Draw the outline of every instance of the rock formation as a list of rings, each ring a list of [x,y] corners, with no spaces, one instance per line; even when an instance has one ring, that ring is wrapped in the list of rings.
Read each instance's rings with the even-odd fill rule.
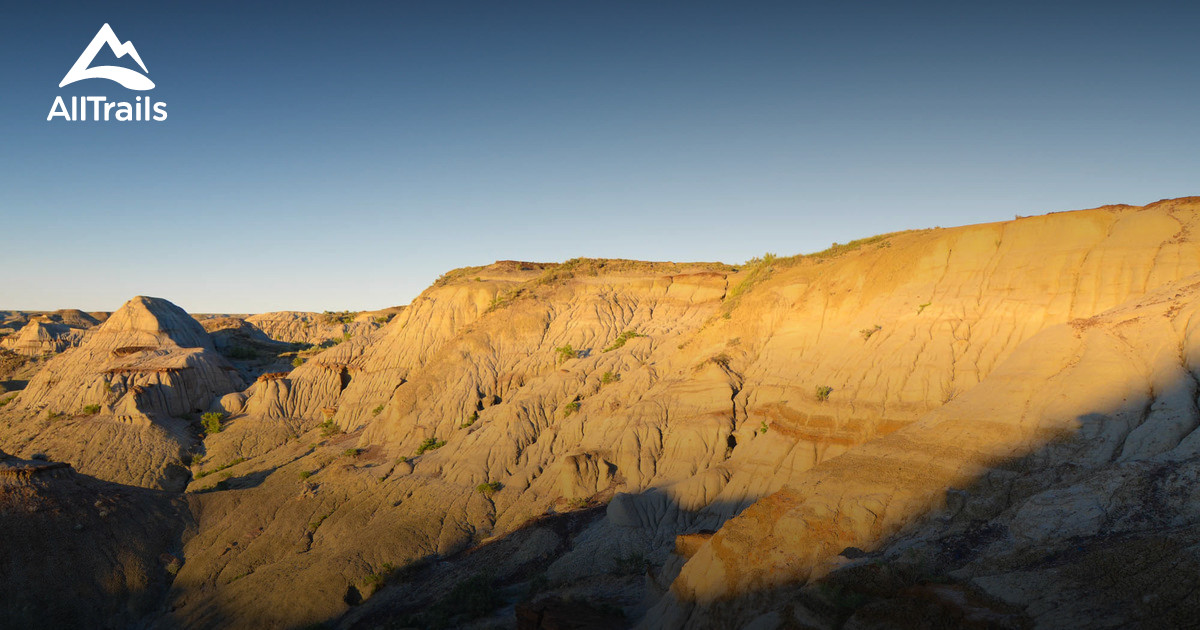
[[[218,397],[244,387],[232,366],[216,353],[208,335],[198,323],[175,305],[157,298],[136,297],[89,334],[85,343],[50,360],[8,406],[14,422],[0,428],[0,443],[17,455],[41,452],[76,466],[79,470],[107,480],[151,487],[180,488],[188,475],[180,465],[196,440],[195,415],[207,410]]]
[[[998,627],[1096,627],[1177,622],[1192,609],[1191,581],[1161,587],[1173,561],[1190,570],[1199,524],[1190,507],[1200,314],[1200,198],[1140,206],[1114,206],[982,225],[887,234],[788,259],[767,255],[741,266],[580,259],[561,264],[503,262],[449,273],[388,321],[376,320],[329,348],[309,350],[295,369],[263,373],[244,390],[203,329],[179,310],[136,299],[88,335],[86,343],[50,361],[0,417],[0,446],[27,457],[37,450],[105,479],[163,487],[168,464],[182,486],[185,456],[194,454],[187,488],[194,527],[183,536],[183,559],[158,627],[293,627],[336,620],[346,627],[490,623],[544,627],[576,612],[580,619],[638,621],[645,627],[886,627],[890,624]],[[302,313],[207,324],[228,340],[260,330],[275,340],[308,342]],[[140,455],[63,445],[110,425],[162,433],[138,438]],[[196,443],[196,412],[223,410],[221,429]],[[46,411],[73,412],[99,403],[99,416],[46,422]],[[1115,566],[1136,567],[1098,587],[1086,577]],[[338,314],[342,331],[363,315]]]

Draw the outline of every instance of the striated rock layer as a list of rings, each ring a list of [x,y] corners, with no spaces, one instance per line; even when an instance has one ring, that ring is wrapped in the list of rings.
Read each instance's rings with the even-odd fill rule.
[[[740,266],[576,259],[560,265],[508,261],[449,273],[391,319],[312,356],[295,370],[265,373],[243,391],[199,327],[180,311],[144,327],[122,308],[81,346],[50,362],[0,419],[0,446],[26,456],[36,449],[97,475],[163,485],[163,467],[191,452],[190,508],[195,519],[160,627],[293,627],[339,619],[347,626],[464,624],[466,614],[441,601],[483,568],[511,592],[537,592],[521,619],[554,618],[580,597],[600,619],[616,608],[648,627],[880,627],[880,619],[944,625],[982,618],[993,627],[1116,626],[1173,619],[1168,602],[1190,611],[1188,583],[1176,591],[1153,590],[1173,556],[1191,563],[1190,435],[1199,421],[1195,400],[1199,198],[1116,206],[982,225],[889,234],[790,259],[767,256]],[[139,439],[139,454],[167,444],[177,451],[138,459],[124,447],[69,446],[108,426],[134,426],[184,437]],[[219,432],[194,445],[195,424],[172,420],[210,407],[229,413]],[[1139,569],[1110,589],[1072,576],[1139,558]],[[50,425],[42,416],[91,404],[103,411]],[[161,342],[102,341],[119,329],[149,336]],[[128,375],[112,396],[98,396],[118,374]],[[104,444],[123,445],[131,440],[112,433]],[[131,385],[162,386],[130,396]]]
[[[873,440],[895,435],[978,388],[1021,346],[1042,330],[1105,312],[1200,271],[1200,250],[1192,239],[1199,203],[1181,199],[1142,208],[1120,206],[977,226],[891,234],[804,257],[762,260],[740,267],[580,260],[557,266],[509,263],[451,273],[373,336],[342,343],[285,376],[257,381],[228,428],[205,442],[208,458],[197,473],[222,470],[232,491],[201,494],[201,533],[186,544],[191,561],[177,581],[175,621],[203,625],[274,623],[286,608],[289,623],[313,623],[345,611],[347,590],[360,591],[380,568],[451,555],[485,539],[506,536],[536,516],[607,501],[606,515],[584,530],[545,572],[552,585],[604,580],[619,558],[644,557],[651,564],[647,595],[666,590],[680,568],[672,553],[676,534],[715,529],[756,501],[807,479],[815,467],[847,458]],[[282,575],[311,597],[263,595]],[[235,553],[221,553],[220,536],[244,538]],[[656,608],[655,619],[684,623],[689,619]],[[205,474],[191,488],[212,489],[220,482]]]

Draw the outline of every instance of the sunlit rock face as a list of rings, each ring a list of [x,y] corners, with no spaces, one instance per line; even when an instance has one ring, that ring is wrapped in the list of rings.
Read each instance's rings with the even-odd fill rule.
[[[516,593],[537,579],[547,596],[609,603],[646,627],[870,627],[878,618],[965,619],[980,615],[1014,627],[1076,619],[1146,619],[1088,607],[1147,595],[1146,588],[1082,597],[1082,579],[1020,578],[1026,574],[1086,574],[1091,562],[1060,554],[1074,540],[1097,540],[1112,529],[1159,551],[1186,547],[1186,536],[1155,548],[1148,540],[1165,521],[1180,532],[1194,524],[1187,497],[1195,412],[1196,310],[1200,200],[1182,199],[1139,207],[1117,206],[991,224],[888,234],[805,256],[756,260],[740,266],[595,260],[548,264],[508,261],[450,272],[410,304],[288,370],[264,374],[244,389],[185,315],[119,313],[45,368],[1,417],[0,446],[25,457],[40,449],[89,473],[149,485],[186,482],[196,527],[181,541],[184,558],[159,625],[195,627],[301,626],[339,619],[344,625],[431,624],[438,600],[483,569]],[[304,317],[276,314],[246,322],[284,338]],[[107,451],[73,441],[119,425],[122,447]],[[221,430],[199,440],[198,409],[224,411]],[[100,403],[97,415],[44,421],[57,402],[65,412]],[[114,320],[130,339],[99,343]],[[1150,584],[1161,566],[1147,562],[1141,583]],[[522,606],[526,617],[562,606]],[[183,471],[184,455],[202,455]]]

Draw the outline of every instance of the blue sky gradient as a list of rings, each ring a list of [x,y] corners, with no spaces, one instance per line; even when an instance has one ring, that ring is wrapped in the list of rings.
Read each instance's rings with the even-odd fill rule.
[[[573,2],[149,3],[38,3],[2,10],[0,150],[0,308],[111,310],[136,293],[165,297],[194,312],[366,309],[405,303],[450,268],[508,259],[559,261],[578,256],[740,262],[766,251],[792,255],[880,232],[1001,220],[1028,214],[1200,194],[1200,48],[1194,44],[1200,9],[1185,3],[724,3]],[[45,122],[54,96],[92,94],[132,101],[137,94],[103,79],[56,87],[93,35],[105,23],[137,48],[157,86],[149,95],[168,104],[169,119],[161,123]]]

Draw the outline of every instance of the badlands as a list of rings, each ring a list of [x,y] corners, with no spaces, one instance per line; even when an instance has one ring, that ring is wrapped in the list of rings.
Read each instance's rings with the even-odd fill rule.
[[[134,297],[113,313],[0,313],[0,627],[209,628],[1160,628],[1196,625],[1200,613],[1200,197],[1120,205],[987,224],[883,234],[808,255],[757,258],[742,265],[578,259],[559,264],[506,261],[448,272],[407,306],[362,313],[276,313],[193,317],[164,298]]]

